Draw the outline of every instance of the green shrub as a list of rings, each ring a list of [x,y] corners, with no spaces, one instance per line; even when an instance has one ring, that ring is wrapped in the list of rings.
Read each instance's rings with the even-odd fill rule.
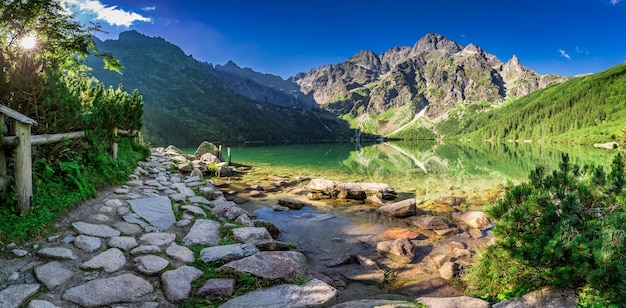
[[[529,175],[530,182],[511,187],[502,199],[486,210],[488,214],[495,222],[494,234],[498,240],[498,244],[489,248],[470,271],[466,278],[474,294],[489,298],[496,298],[546,286],[558,288],[575,288],[588,287],[597,290],[599,295],[613,302],[626,303],[626,219],[624,204],[625,196],[624,159],[618,154],[613,161],[611,171],[607,174],[602,167],[572,165],[565,153],[558,170],[549,173],[541,166]]]

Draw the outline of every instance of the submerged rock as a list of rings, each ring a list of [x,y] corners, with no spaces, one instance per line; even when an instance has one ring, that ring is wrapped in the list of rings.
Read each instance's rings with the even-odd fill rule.
[[[347,199],[364,200],[369,196],[377,196],[385,200],[392,200],[396,198],[397,194],[394,189],[387,184],[377,183],[344,183],[320,178],[318,179],[312,179],[307,186],[313,195],[321,195],[320,198],[330,198]]]

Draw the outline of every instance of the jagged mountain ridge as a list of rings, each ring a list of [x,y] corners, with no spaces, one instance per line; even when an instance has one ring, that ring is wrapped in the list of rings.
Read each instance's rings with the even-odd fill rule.
[[[566,79],[556,75],[540,75],[521,65],[516,55],[505,64],[495,56],[472,44],[464,47],[438,34],[428,34],[411,47],[394,47],[380,55],[375,55],[372,51],[364,50],[342,63],[321,66],[292,77],[291,81],[301,86],[301,90],[304,94],[311,95],[319,105],[339,116],[355,119],[365,116],[371,122],[372,132],[385,135],[410,122],[418,114],[423,111],[425,116],[435,120],[446,117],[456,103],[462,102],[466,104],[485,103],[495,106],[512,97],[518,97]],[[374,119],[383,115],[381,119]]]
[[[275,75],[256,72],[249,68],[242,68],[237,65],[232,60],[223,65],[217,65],[207,64],[207,68],[209,72],[226,84],[234,91],[239,94],[258,101],[270,102],[282,106],[306,110],[318,107],[311,95],[306,95],[301,92],[299,85]]]
[[[236,142],[253,141],[276,142],[310,142],[348,138],[352,134],[345,122],[320,109],[303,110],[285,107],[261,101],[256,101],[240,95],[211,73],[207,63],[202,63],[185,54],[179,47],[168,42],[161,38],[146,36],[135,31],[128,31],[120,34],[117,40],[95,41],[100,52],[109,52],[119,59],[123,67],[122,74],[104,70],[101,59],[94,57],[88,59],[87,64],[94,69],[90,73],[105,85],[116,87],[121,83],[126,90],[138,89],[144,100],[144,126],[142,130],[147,140],[154,145],[165,145],[172,144],[182,147],[194,147],[204,140],[215,142]]]

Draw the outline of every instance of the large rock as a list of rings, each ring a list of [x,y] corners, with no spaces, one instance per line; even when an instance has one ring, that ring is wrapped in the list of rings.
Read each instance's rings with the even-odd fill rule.
[[[184,246],[177,245],[176,243],[171,243],[169,247],[166,250],[166,254],[176,261],[178,261],[186,264],[191,263],[195,261],[194,253],[188,248]]]
[[[394,227],[393,227],[384,231],[381,235],[383,238],[388,239],[392,239],[392,240],[404,238],[407,239],[415,239],[419,237],[421,235],[417,232],[413,231],[406,228]]]
[[[416,204],[416,200],[413,198],[407,199],[402,201],[393,203],[388,205],[385,205],[377,209],[378,213],[392,216],[400,218],[412,216],[416,215],[417,211]]]
[[[449,196],[445,196],[434,200],[434,203],[437,204],[450,207],[458,206],[464,203],[466,199],[461,197]]]
[[[208,165],[209,164],[216,164],[221,162],[220,158],[219,158],[215,155],[211,153],[204,153],[198,160]]]
[[[471,228],[476,228],[476,229],[485,227],[490,224],[489,220],[484,212],[478,211],[467,211],[463,212],[457,212],[452,214],[452,218],[455,220],[463,223]]]
[[[489,308],[490,306],[489,302],[477,298],[473,298],[465,296],[459,297],[421,297],[417,298],[417,302],[425,305],[430,308],[444,308],[461,307],[484,308]]]
[[[42,257],[51,258],[49,259],[66,260],[74,260],[77,258],[76,257],[71,249],[60,247],[51,247],[49,248],[44,248],[38,251],[37,254]]]
[[[140,242],[144,245],[150,245],[159,246],[168,245],[175,240],[176,236],[176,235],[172,233],[157,232],[155,233],[147,233],[143,235],[139,238]]]
[[[195,152],[194,155],[195,159],[200,160],[204,154],[209,153],[218,158],[222,155],[219,152],[219,147],[212,143],[206,142],[208,141],[203,141],[198,147]]]
[[[28,308],[62,308],[47,301],[41,300],[31,300],[29,303]]]
[[[177,221],[172,210],[171,202],[169,198],[164,196],[159,196],[157,197],[152,197],[130,200],[128,201],[133,211],[142,218],[160,230],[167,229]]]
[[[416,306],[414,302],[407,301],[391,300],[364,299],[358,300],[353,301],[345,302],[331,306],[330,308],[359,308],[366,307],[389,308],[415,308]]]
[[[278,204],[289,208],[295,210],[299,210],[305,206],[310,206],[310,204],[306,203],[306,202],[294,199],[278,199]]]
[[[452,222],[445,218],[436,216],[421,216],[415,217],[408,218],[409,222],[415,226],[425,230],[444,230],[452,228],[453,226]]]
[[[257,220],[252,220],[253,223],[255,227],[262,227],[266,229],[270,234],[273,239],[277,239],[280,235],[280,231],[277,226],[272,223],[268,221],[256,219]]]
[[[349,264],[341,268],[341,274],[346,278],[350,280],[365,284],[379,285],[383,283],[385,279],[385,271],[381,269],[376,265],[370,264]]]
[[[233,237],[238,241],[248,244],[254,244],[254,245],[273,241],[273,239],[269,233],[266,228],[260,227],[244,227],[242,228],[237,228],[233,229]]]
[[[78,235],[74,240],[74,245],[79,248],[87,252],[91,252],[95,251],[101,247],[102,243],[100,238],[96,237],[89,236],[83,235]]]
[[[195,244],[204,244],[217,245],[220,240],[220,223],[212,220],[204,219],[197,219],[194,224],[186,236],[183,238],[182,243],[187,246]]]
[[[190,266],[182,266],[174,270],[164,272],[161,276],[164,292],[168,300],[175,302],[187,299],[191,293],[191,283],[202,276],[203,272],[200,270]]]
[[[569,290],[557,291],[549,289],[543,289],[526,294],[521,297],[509,299],[493,305],[492,308],[573,308],[578,306],[578,297],[574,290]]]
[[[34,271],[36,278],[46,286],[50,290],[52,290],[59,286],[63,284],[72,277],[74,273],[70,270],[66,269],[57,261],[55,261],[36,267]]]
[[[385,257],[399,263],[411,263],[415,257],[415,249],[416,245],[411,241],[405,238],[402,238],[391,241],[387,241],[379,242],[376,247],[377,252],[383,257]]]
[[[117,271],[123,267],[126,263],[126,259],[123,253],[117,248],[111,248],[95,256],[89,260],[81,264],[81,269],[102,269],[106,272],[109,273]]]
[[[218,298],[231,297],[234,291],[235,279],[229,278],[212,278],[214,279],[209,279],[199,288],[195,294],[197,296],[205,296],[213,298]]]
[[[120,231],[114,229],[110,227],[105,225],[93,224],[82,222],[76,222],[72,224],[73,228],[80,234],[98,237],[107,238],[118,236],[120,235]]]
[[[291,251],[282,252],[278,251],[263,251],[248,257],[227,263],[218,269],[218,271],[233,271],[239,274],[247,273],[257,277],[271,279],[281,279],[288,280],[293,277],[298,276],[304,276],[306,272],[306,258],[302,253]]]
[[[273,307],[279,308],[286,307],[319,307],[323,306],[337,295],[337,290],[331,286],[318,279],[314,279],[301,286],[297,285],[285,284],[262,290],[254,291],[232,299],[220,306],[222,308],[257,307],[264,307],[268,308]]]
[[[96,307],[114,304],[116,303],[141,301],[141,297],[153,292],[154,288],[149,282],[142,278],[129,274],[126,274],[115,277],[93,280],[79,286],[67,290],[63,295],[63,299],[80,305],[84,307]]]
[[[210,262],[217,261],[228,262],[232,261],[248,256],[252,255],[260,251],[254,245],[234,244],[230,245],[224,245],[209,247],[202,249],[200,253],[200,260],[204,262]]]
[[[133,237],[124,236],[120,236],[118,237],[113,237],[109,239],[108,246],[111,247],[118,248],[124,251],[128,251],[137,246],[138,245],[137,240]]]
[[[243,214],[248,214],[246,211],[233,202],[221,199],[217,199],[212,202],[215,206],[211,211],[211,215],[220,219],[225,220],[233,220]]]
[[[386,184],[376,183],[343,183],[320,178],[318,179],[312,179],[306,187],[314,194],[320,194],[324,197],[331,198],[365,200],[369,196],[377,196],[385,200],[392,200],[396,198],[397,194],[393,188]]]
[[[0,291],[0,307],[7,308],[16,308],[20,307],[25,300],[35,294],[39,290],[40,286],[39,284],[20,284],[18,285],[12,285],[3,290]]]
[[[149,275],[153,275],[159,273],[169,265],[169,261],[165,259],[158,256],[150,255],[143,256],[137,257],[134,260],[137,270],[144,274]]]

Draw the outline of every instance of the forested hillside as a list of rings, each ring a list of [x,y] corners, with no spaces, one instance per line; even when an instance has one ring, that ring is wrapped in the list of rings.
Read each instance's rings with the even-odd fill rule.
[[[227,86],[212,75],[203,64],[188,56],[178,47],[160,38],[154,38],[143,35],[135,31],[122,32],[117,40],[96,41],[99,50],[111,53],[117,57],[123,67],[120,74],[100,69],[102,65],[98,58],[89,59],[90,66],[94,67],[92,74],[106,85],[115,86],[122,83],[126,89],[138,89],[144,100],[144,132],[146,140],[153,145],[165,145],[174,144],[180,147],[194,147],[205,140],[216,142],[235,142],[254,141],[277,142],[307,142],[348,138],[351,134],[346,123],[321,110],[310,110],[306,111],[280,106],[266,102],[256,101],[237,94]]]
[[[455,136],[477,140],[524,140],[562,142],[589,144],[623,140],[626,127],[626,64],[621,64],[598,74],[573,78],[569,81],[540,90],[506,103],[501,107],[484,111],[477,109],[470,109],[451,114],[447,121],[438,124],[437,129],[448,136]]]

